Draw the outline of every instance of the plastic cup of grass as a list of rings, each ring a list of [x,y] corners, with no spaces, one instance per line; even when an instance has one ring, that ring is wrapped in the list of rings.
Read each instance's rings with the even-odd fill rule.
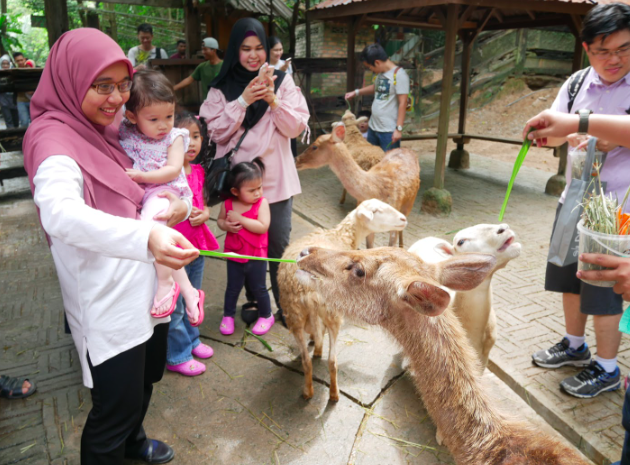
[[[579,253],[590,253],[610,255],[620,257],[630,257],[630,235],[616,235],[593,231],[585,226],[584,219],[581,219],[577,226],[579,233]],[[603,270],[610,269],[600,265],[585,263],[578,259],[578,270],[590,271],[591,270]],[[616,281],[595,281],[583,279],[581,280],[594,286],[605,287],[611,287],[615,285]]]

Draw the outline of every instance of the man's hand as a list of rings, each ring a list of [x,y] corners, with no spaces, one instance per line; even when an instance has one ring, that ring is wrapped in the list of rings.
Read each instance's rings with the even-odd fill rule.
[[[402,132],[396,129],[393,133],[392,138],[392,144],[393,144],[401,140],[402,136]]]
[[[567,141],[570,147],[578,148],[583,145],[585,146],[588,142],[589,136],[585,134],[582,134],[574,133],[567,136]]]
[[[615,149],[620,145],[615,145],[609,142],[604,140],[598,139],[596,145],[596,149],[602,152],[608,152]],[[576,146],[576,150],[586,149],[590,135],[588,138]]]
[[[355,91],[350,91],[352,92],[347,92],[344,97],[346,99],[344,100],[349,100],[355,97],[356,96]]]
[[[622,295],[623,300],[630,301],[630,258],[625,258],[602,254],[581,254],[579,258],[582,262],[598,265],[612,269],[607,270],[589,271],[581,270],[577,272],[577,278],[595,281],[617,281],[612,290],[616,293]]]
[[[579,115],[571,115],[549,110],[545,110],[527,121],[526,125],[523,131],[523,139],[533,140],[538,147],[547,145],[547,138],[563,138],[570,134],[575,133],[578,129],[579,119]],[[531,128],[535,129],[530,133]]]

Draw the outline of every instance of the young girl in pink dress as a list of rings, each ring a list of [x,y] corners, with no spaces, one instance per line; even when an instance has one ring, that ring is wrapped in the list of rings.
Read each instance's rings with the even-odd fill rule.
[[[270,210],[268,201],[263,196],[263,177],[264,165],[260,158],[256,158],[251,162],[241,162],[234,166],[229,173],[227,181],[232,197],[222,204],[218,220],[218,227],[227,232],[224,251],[245,255],[260,257],[267,257],[268,241],[268,231],[270,223]],[[237,301],[245,281],[258,302],[259,316],[251,332],[257,335],[265,335],[274,324],[274,318],[271,312],[270,300],[266,284],[267,261],[228,258],[227,265],[228,278],[224,304],[224,316],[220,325],[220,332],[225,335],[234,333],[234,321]]]
[[[192,193],[183,170],[184,156],[190,142],[188,130],[174,128],[175,96],[172,84],[163,74],[152,70],[141,70],[134,74],[130,97],[126,104],[126,119],[120,124],[119,137],[120,143],[127,154],[134,162],[133,169],[127,169],[127,174],[132,180],[145,186],[141,215],[142,220],[150,221],[168,206],[168,202],[164,195],[164,191],[171,192],[181,198],[192,199]],[[158,283],[151,314],[154,318],[163,318],[173,313],[180,291],[186,302],[186,309],[192,325],[197,327],[203,320],[203,305],[205,296],[203,291],[193,288],[184,269],[177,270],[155,263]]]
[[[184,168],[189,186],[193,194],[193,207],[189,219],[177,224],[174,228],[185,236],[195,248],[206,250],[219,250],[219,245],[215,237],[206,224],[210,215],[210,209],[205,204],[203,196],[203,188],[205,176],[203,165],[208,155],[207,138],[203,136],[208,132],[203,122],[190,112],[182,112],[176,116],[175,127],[188,130],[190,137],[190,143],[184,158]],[[185,312],[184,299],[180,296],[175,310],[172,315],[169,327],[166,366],[168,370],[187,376],[194,376],[199,375],[206,371],[206,365],[192,358],[194,357],[205,359],[212,357],[213,353],[212,347],[200,341],[198,328],[192,326]],[[201,288],[202,284],[205,260],[203,256],[200,256],[184,268],[192,285],[197,288]],[[193,160],[200,164],[192,164]]]

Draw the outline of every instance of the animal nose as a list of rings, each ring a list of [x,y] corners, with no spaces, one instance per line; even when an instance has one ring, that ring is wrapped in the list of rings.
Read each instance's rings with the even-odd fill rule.
[[[499,235],[503,234],[508,228],[509,230],[509,225],[505,224],[502,224],[498,230],[497,233]]]

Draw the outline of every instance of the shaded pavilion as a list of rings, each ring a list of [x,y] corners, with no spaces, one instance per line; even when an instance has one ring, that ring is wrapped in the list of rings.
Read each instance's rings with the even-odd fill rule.
[[[583,16],[595,5],[588,0],[351,0],[325,0],[308,11],[308,19],[345,21],[348,25],[347,91],[353,91],[357,69],[355,54],[355,39],[357,31],[362,25],[371,24],[438,30],[446,32],[440,108],[437,134],[406,137],[402,140],[413,140],[437,138],[434,185],[423,195],[422,210],[431,213],[449,214],[452,203],[450,193],[444,189],[447,141],[451,137],[458,147],[450,153],[449,167],[456,169],[469,168],[469,157],[464,145],[474,138],[506,143],[522,143],[520,141],[466,133],[466,118],[470,91],[471,57],[475,41],[482,31],[559,26],[567,26],[575,37],[575,44],[572,69],[574,73],[583,66],[583,50],[579,37]],[[456,44],[458,36],[462,43],[460,102],[458,129],[456,134],[448,134],[450,107],[453,90]],[[610,0],[604,0],[597,3],[614,3]]]

